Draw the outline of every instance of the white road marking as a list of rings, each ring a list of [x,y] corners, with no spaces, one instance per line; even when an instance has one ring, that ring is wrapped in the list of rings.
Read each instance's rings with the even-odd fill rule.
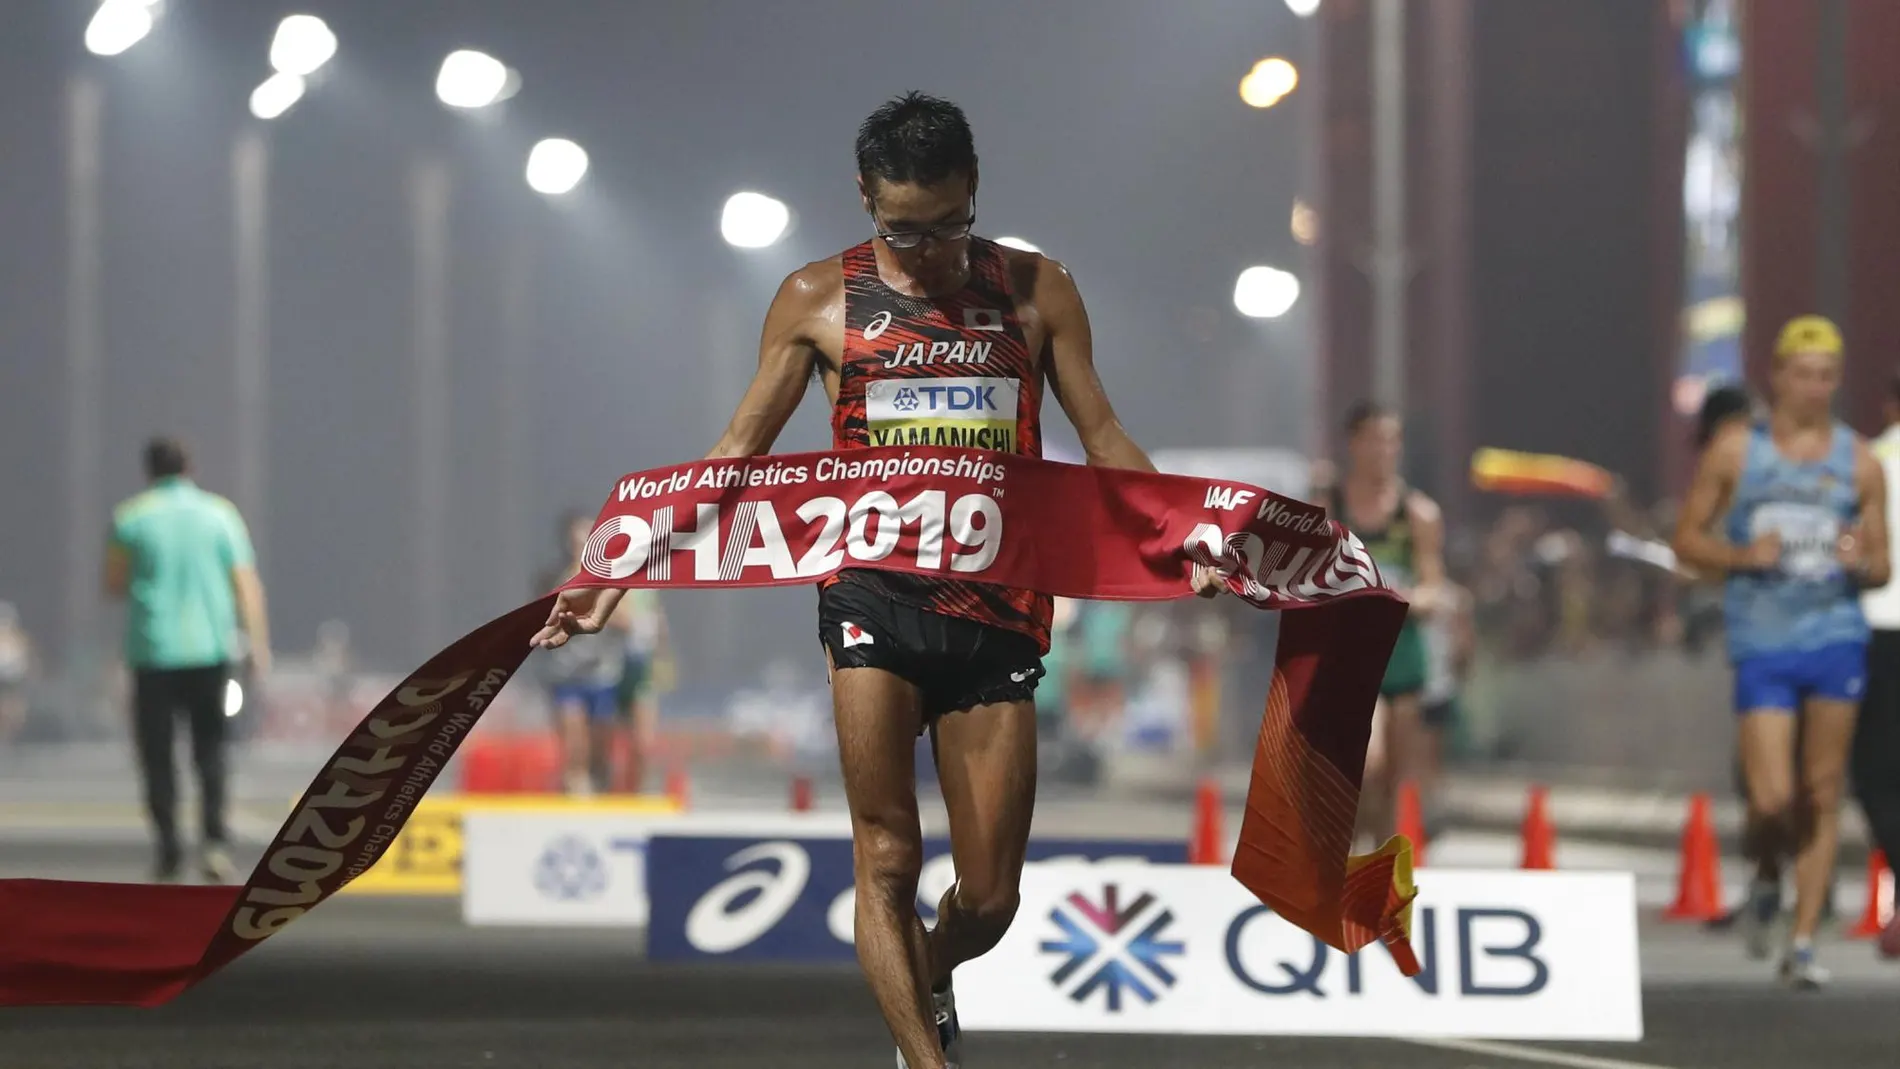
[[[1448,1038],[1394,1037],[1395,1041],[1529,1063],[1561,1066],[1567,1069],[1672,1069],[1658,1064],[1597,1057],[1494,1041]]]

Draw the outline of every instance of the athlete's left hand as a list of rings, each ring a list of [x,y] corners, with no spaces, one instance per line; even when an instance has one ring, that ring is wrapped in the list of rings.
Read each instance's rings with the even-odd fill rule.
[[[1855,524],[1842,533],[1837,544],[1837,560],[1847,572],[1859,574],[1867,565],[1864,547],[1865,542],[1859,525]]]
[[[1214,598],[1227,588],[1226,580],[1216,568],[1195,564],[1192,572],[1191,584],[1195,594],[1204,599]]]

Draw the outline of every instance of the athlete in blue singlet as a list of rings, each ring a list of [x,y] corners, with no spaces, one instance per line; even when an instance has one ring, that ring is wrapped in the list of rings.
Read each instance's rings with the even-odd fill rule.
[[[1679,558],[1702,574],[1726,576],[1725,617],[1751,818],[1764,833],[1762,848],[1796,856],[1796,908],[1781,977],[1795,987],[1818,988],[1828,976],[1815,962],[1812,941],[1834,873],[1842,782],[1865,676],[1869,630],[1857,599],[1861,588],[1883,585],[1889,576],[1884,479],[1865,441],[1832,417],[1832,403],[1841,379],[1841,337],[1828,320],[1810,316],[1790,321],[1777,343],[1772,377],[1773,401],[1768,420],[1726,428],[1707,448],[1681,514],[1675,545]],[[1759,931],[1779,913],[1779,885],[1758,882],[1744,911],[1743,926]]]

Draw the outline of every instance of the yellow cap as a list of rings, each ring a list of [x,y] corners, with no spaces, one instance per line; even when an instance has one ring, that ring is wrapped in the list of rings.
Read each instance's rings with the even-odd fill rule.
[[[1781,330],[1774,349],[1776,357],[1785,357],[1795,352],[1822,352],[1839,356],[1843,349],[1842,337],[1836,325],[1827,318],[1817,315],[1804,315],[1790,320]]]

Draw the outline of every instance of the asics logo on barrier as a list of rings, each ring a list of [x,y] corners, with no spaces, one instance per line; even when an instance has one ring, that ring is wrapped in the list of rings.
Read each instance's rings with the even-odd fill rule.
[[[1172,911],[1160,905],[1153,894],[1144,892],[1124,909],[1120,905],[1120,887],[1106,884],[1099,905],[1080,892],[1073,893],[1051,910],[1050,917],[1062,938],[1044,940],[1039,947],[1044,954],[1060,955],[1064,960],[1050,976],[1050,982],[1080,1004],[1100,990],[1109,1013],[1121,1013],[1124,991],[1150,1005],[1176,982],[1164,959],[1184,954],[1184,943],[1162,939],[1174,920]]]
[[[564,835],[547,844],[537,860],[535,872],[535,886],[547,897],[564,901],[571,901],[596,898],[606,890],[608,879],[606,863],[597,850],[585,840],[573,835]]]
[[[728,953],[758,940],[785,916],[801,896],[810,877],[811,863],[808,853],[794,842],[764,842],[737,851],[727,859],[724,868],[734,873],[701,896],[686,918],[685,937],[694,948],[706,953]],[[771,867],[747,868],[764,862]]]
[[[711,954],[729,953],[756,942],[786,918],[811,883],[812,861],[805,848],[792,841],[773,841],[747,847],[728,856],[723,867],[733,874],[703,893],[686,917],[685,938],[696,950]],[[919,879],[917,900],[920,912],[929,917],[940,897],[955,880],[953,857],[947,853],[926,862]],[[849,945],[855,938],[855,888],[847,887],[834,897],[826,909],[826,927],[834,938]]]

